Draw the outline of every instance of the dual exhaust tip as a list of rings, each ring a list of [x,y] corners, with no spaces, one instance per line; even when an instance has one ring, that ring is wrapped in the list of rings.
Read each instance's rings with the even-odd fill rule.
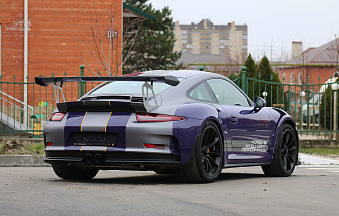
[[[105,161],[104,160],[104,159],[102,155],[100,154],[95,154],[93,155],[89,153],[87,153],[84,155],[84,159],[85,163],[90,163],[94,162],[98,164],[99,164]]]

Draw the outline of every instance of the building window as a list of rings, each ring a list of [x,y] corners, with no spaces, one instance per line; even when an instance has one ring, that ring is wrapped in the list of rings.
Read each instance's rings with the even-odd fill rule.
[[[299,72],[298,75],[298,84],[302,84],[302,72]]]
[[[187,34],[187,31],[182,31],[182,34]]]
[[[237,37],[234,37],[234,39],[237,39]]]
[[[179,36],[178,39],[181,39],[181,36]]]
[[[229,38],[232,39],[232,37]]]
[[[243,39],[247,39],[247,35],[245,35],[241,38]]]
[[[290,73],[290,84],[294,84],[293,81],[294,83],[293,77],[294,79],[293,73]]]
[[[283,73],[283,79],[282,77],[283,85],[285,83],[286,79],[286,73]]]
[[[182,40],[182,43],[187,43],[187,40]]]
[[[182,37],[183,39],[187,39],[187,35],[183,35]]]
[[[233,32],[228,33],[231,34],[233,34]]]

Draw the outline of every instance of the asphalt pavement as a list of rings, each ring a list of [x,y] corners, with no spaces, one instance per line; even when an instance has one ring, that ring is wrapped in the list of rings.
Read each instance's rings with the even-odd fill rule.
[[[259,167],[252,167],[224,169],[217,181],[209,184],[186,184],[178,182],[173,175],[161,175],[148,171],[100,171],[94,179],[89,181],[68,181],[58,178],[54,173],[51,167],[0,167],[0,215],[149,215],[296,215],[337,215],[339,211],[338,199],[339,191],[339,165],[302,165],[297,167],[292,176],[276,178],[265,176]]]

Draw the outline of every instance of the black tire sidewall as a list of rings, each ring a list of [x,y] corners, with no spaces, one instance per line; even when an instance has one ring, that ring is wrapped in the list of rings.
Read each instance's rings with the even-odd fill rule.
[[[212,182],[217,179],[222,169],[223,165],[224,152],[223,149],[223,140],[219,129],[215,123],[211,121],[207,121],[203,126],[200,131],[195,147],[195,163],[196,165],[201,178],[206,182]],[[207,129],[210,129],[208,128],[213,128],[217,133],[219,137],[220,143],[220,157],[221,159],[220,164],[217,171],[212,175],[206,173],[201,161],[201,156],[202,142],[203,136]]]
[[[274,155],[277,157],[280,170],[282,172],[286,175],[283,176],[289,176],[292,174],[297,163],[298,157],[298,145],[297,138],[295,132],[292,127],[288,124],[284,124],[281,128],[279,132],[279,133],[275,149],[275,151]],[[283,165],[283,159],[281,153],[281,148],[282,140],[284,133],[286,130],[290,130],[295,140],[296,143],[297,141],[296,148],[296,152],[294,160],[294,165],[292,169],[288,170],[285,169]]]

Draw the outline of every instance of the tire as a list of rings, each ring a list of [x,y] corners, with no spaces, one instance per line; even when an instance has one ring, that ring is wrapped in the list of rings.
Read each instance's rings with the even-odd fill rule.
[[[266,176],[279,177],[286,177],[290,176],[293,172],[295,167],[298,162],[298,143],[296,135],[291,125],[287,124],[283,124],[279,132],[277,140],[274,151],[273,160],[269,165],[262,165],[262,169]]]
[[[52,166],[55,173],[58,177],[69,180],[89,180],[95,177],[99,170],[97,169],[82,169],[74,166],[60,165],[53,164]]]
[[[174,169],[157,169],[152,171],[156,172],[154,173],[161,174],[175,174],[175,173]]]
[[[179,168],[175,170],[177,176],[180,180],[184,182],[201,183],[208,183],[212,182],[217,179],[222,169],[223,165],[223,140],[218,127],[214,122],[209,121],[204,124],[199,133],[198,137],[192,150],[192,155],[191,160],[188,167],[183,168]]]

